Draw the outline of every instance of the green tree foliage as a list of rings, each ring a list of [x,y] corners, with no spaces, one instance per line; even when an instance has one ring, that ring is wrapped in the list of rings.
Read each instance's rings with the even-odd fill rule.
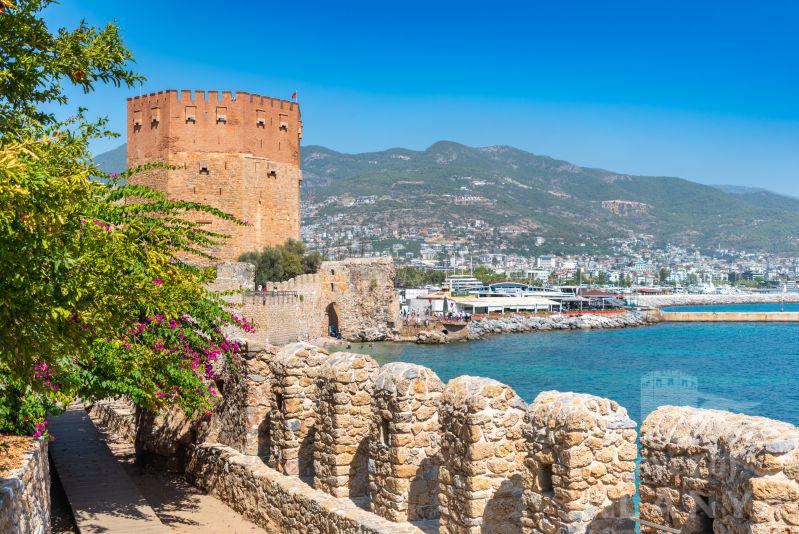
[[[566,281],[566,285],[574,285],[578,286],[584,284],[588,284],[592,283],[592,279],[585,274],[579,268],[574,271],[573,275]]]
[[[54,113],[42,110],[41,105],[50,103],[67,104],[64,82],[80,87],[85,94],[91,92],[98,83],[133,86],[144,78],[130,70],[131,52],[123,43],[117,26],[110,23],[100,30],[83,22],[74,30],[60,29],[54,34],[48,29],[40,14],[54,0],[18,0],[14,2],[4,2],[7,7],[0,17],[0,110],[0,130],[4,135],[32,122],[44,125],[53,124],[55,119]]]
[[[290,239],[284,245],[264,247],[260,252],[256,251],[244,253],[239,257],[239,261],[251,263],[255,266],[255,285],[265,287],[268,282],[277,282],[284,281],[302,274],[312,274],[317,272],[324,258],[322,254],[316,251],[308,252],[306,247],[300,240]]]
[[[487,285],[489,284],[501,282],[510,280],[506,274],[501,274],[493,272],[484,266],[479,266],[473,270],[472,276],[473,276],[482,282]]]
[[[401,267],[396,270],[395,285],[398,287],[419,287],[427,285],[441,285],[444,281],[447,275],[442,271],[412,267]]]
[[[133,169],[100,183],[89,178],[104,175],[91,164],[88,140],[106,134],[103,121],[88,123],[80,111],[66,124],[39,110],[40,102],[67,102],[60,85],[64,76],[89,92],[96,81],[130,85],[141,78],[126,69],[130,55],[112,25],[100,32],[83,24],[77,30],[49,35],[37,12],[50,2],[22,1],[0,13],[0,258],[0,433],[45,433],[44,418],[77,398],[91,401],[102,397],[128,395],[138,404],[156,410],[175,402],[190,414],[206,412],[215,405],[214,363],[237,348],[223,333],[232,324],[251,331],[252,327],[229,311],[220,296],[203,288],[214,276],[213,268],[199,268],[180,261],[185,255],[206,256],[204,249],[221,244],[225,236],[203,230],[187,220],[186,213],[200,211],[233,221],[231,215],[201,204],[168,200],[162,193],[142,187],[119,184],[131,175],[152,166]]]

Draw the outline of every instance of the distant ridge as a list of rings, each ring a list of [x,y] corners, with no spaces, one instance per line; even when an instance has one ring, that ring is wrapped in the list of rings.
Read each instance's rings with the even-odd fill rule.
[[[720,184],[712,186],[716,188],[727,193],[734,194],[762,193],[772,193],[768,190],[763,188],[735,185]]]
[[[481,220],[511,236],[508,245],[521,253],[550,253],[555,242],[563,250],[607,249],[612,238],[646,235],[656,242],[693,245],[710,249],[721,247],[743,250],[799,254],[799,199],[758,188],[726,185],[709,186],[674,177],[637,176],[581,166],[507,146],[470,147],[450,141],[440,141],[421,151],[398,148],[359,154],[346,154],[313,144],[302,148],[303,204],[312,204],[333,196],[374,196],[377,201],[339,208],[333,204],[309,217],[304,224],[319,222],[319,218],[338,214],[354,224],[382,224],[419,225],[420,231],[468,220]],[[108,173],[124,169],[125,145],[97,156],[95,162]],[[539,236],[548,243],[541,248],[530,244]]]
[[[121,146],[100,154],[94,158],[94,162],[100,170],[107,173],[122,172],[126,166],[126,144],[122,144]]]

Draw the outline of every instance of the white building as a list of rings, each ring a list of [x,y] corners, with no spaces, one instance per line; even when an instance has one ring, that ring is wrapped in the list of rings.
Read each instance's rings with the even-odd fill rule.
[[[447,308],[451,307],[457,313],[465,312],[469,314],[510,313],[548,311],[555,311],[560,309],[560,304],[553,300],[536,296],[511,296],[507,297],[450,297],[447,301]]]
[[[554,269],[556,266],[556,260],[554,256],[540,256],[536,258],[536,267],[546,269]]]
[[[483,283],[477,279],[469,275],[453,275],[446,278],[444,285],[449,287],[450,291],[454,292],[465,291],[480,289],[484,287]]]

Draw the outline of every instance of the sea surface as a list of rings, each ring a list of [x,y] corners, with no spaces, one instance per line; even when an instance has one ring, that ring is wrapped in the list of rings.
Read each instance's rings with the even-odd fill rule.
[[[560,331],[497,335],[484,340],[443,345],[390,344],[355,344],[351,350],[372,354],[381,364],[393,361],[406,361],[430,367],[445,381],[462,374],[492,377],[511,386],[530,403],[539,392],[550,389],[588,393],[613,399],[626,407],[630,416],[639,423],[659,405],[669,404],[721,409],[773,418],[799,425],[799,323],[662,323],[651,326],[610,330]],[[761,305],[730,306],[735,311],[759,309]],[[722,309],[727,307],[713,306],[696,309]],[[799,309],[799,305],[786,305],[786,309]]]

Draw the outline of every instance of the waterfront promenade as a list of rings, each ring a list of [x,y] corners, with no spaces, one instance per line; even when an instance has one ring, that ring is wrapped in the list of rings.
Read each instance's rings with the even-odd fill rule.
[[[689,312],[660,312],[659,316],[659,320],[665,322],[799,322],[799,312],[716,312],[712,311],[706,312],[701,312],[691,311]]]
[[[783,302],[788,303],[799,302],[799,293],[795,292],[773,292],[769,293],[712,294],[680,294],[658,295],[635,295],[634,300],[639,307],[661,308],[675,306],[711,305],[775,303]]]

